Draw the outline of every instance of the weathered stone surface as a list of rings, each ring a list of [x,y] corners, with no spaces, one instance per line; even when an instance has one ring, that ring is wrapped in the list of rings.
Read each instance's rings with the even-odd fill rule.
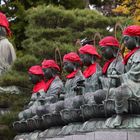
[[[113,137],[113,140],[136,140],[134,139],[138,140],[138,137],[140,137],[139,130],[140,132],[139,117],[140,116],[125,116],[122,125],[116,129],[110,129],[106,127],[105,126],[105,120],[107,119],[95,119],[88,121],[84,123],[81,122],[77,123],[72,123],[65,126],[55,127],[50,128],[40,132],[24,133],[15,137],[15,140],[26,139],[35,139],[44,140],[48,139],[53,140],[62,140],[66,139],[71,140],[112,140]]]
[[[95,140],[113,140],[111,139],[116,140],[127,140],[127,132],[115,132],[109,131],[105,132],[101,131],[102,132],[95,132]]]
[[[4,93],[15,94],[19,94],[20,92],[19,88],[16,86],[8,86],[6,87],[0,87],[0,93]]]
[[[95,133],[93,132],[89,132],[91,133],[86,133],[86,140],[95,140]]]
[[[45,137],[40,137],[39,132],[29,133],[31,134],[25,134],[17,135],[14,140],[26,140],[24,139],[31,140],[48,140],[46,139],[53,140],[139,140],[140,138],[140,132],[137,130],[127,130],[110,129],[106,130],[101,130],[93,132],[87,133],[79,134],[64,136],[59,137],[57,136],[53,138],[49,138],[44,136]]]
[[[76,140],[86,140],[86,135],[73,135],[73,140],[75,139]]]
[[[140,140],[140,132],[128,132],[128,139],[126,140]]]

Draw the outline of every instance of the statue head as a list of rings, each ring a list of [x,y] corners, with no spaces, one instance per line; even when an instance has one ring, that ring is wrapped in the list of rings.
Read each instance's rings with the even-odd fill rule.
[[[98,53],[95,46],[94,46],[87,44],[86,45],[82,47],[79,49],[79,53],[81,60],[83,64],[83,65],[88,66],[94,63],[95,61],[96,63],[97,58],[101,58],[101,57]]]
[[[54,77],[59,74],[60,70],[60,68],[54,60],[44,60],[42,63],[42,68],[44,75],[45,79],[48,80],[52,78],[53,77]]]
[[[0,36],[6,37],[7,35],[7,33],[5,27],[1,26],[0,27]]]
[[[44,76],[41,66],[37,65],[30,67],[28,71],[29,75],[29,80],[34,84],[35,84],[41,81],[44,77]]]
[[[80,57],[79,57],[77,53],[73,52],[70,53],[66,54],[65,54],[63,58],[64,69],[69,73],[73,72],[74,71],[80,67],[81,63]]]
[[[4,36],[12,34],[11,33],[11,32],[9,28],[9,23],[5,15],[5,13],[4,15],[1,11],[0,13],[0,36]]]
[[[119,47],[119,43],[117,39],[112,36],[106,36],[108,37],[104,37],[104,38],[100,40],[99,44],[101,52],[103,57],[108,60],[117,56],[118,51],[120,48]]]
[[[124,44],[129,50],[133,50],[135,48],[140,46],[140,26],[136,25],[130,25],[132,26],[128,26],[128,27],[124,29],[123,33],[123,37],[122,40]]]

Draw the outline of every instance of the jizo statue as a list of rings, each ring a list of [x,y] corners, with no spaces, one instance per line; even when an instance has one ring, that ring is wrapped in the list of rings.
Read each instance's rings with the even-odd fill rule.
[[[103,38],[99,43],[101,50],[102,55],[105,59],[105,63],[102,69],[102,76],[99,77],[102,87],[102,89],[98,90],[94,93],[94,99],[97,104],[101,104],[105,100],[108,95],[108,91],[109,92],[111,91],[107,89],[110,89],[114,87],[116,87],[120,85],[120,81],[115,79],[112,79],[108,78],[108,75],[112,75],[118,73],[116,74],[120,74],[124,73],[124,64],[122,62],[122,58],[119,52],[119,42],[115,38],[111,36],[106,36],[108,37]],[[109,94],[110,97],[108,98],[113,98],[113,95],[111,94]]]
[[[133,25],[125,28],[123,32],[123,39],[122,39],[124,44],[130,51],[125,56],[123,62],[125,66],[125,72],[124,74],[120,74],[116,73],[115,75],[110,74],[112,75],[108,76],[114,79],[119,80],[121,81],[121,85],[113,89],[111,94],[114,94],[115,104],[115,110],[117,115],[113,119],[109,118],[106,123],[106,125],[110,127],[109,125],[111,120],[114,128],[121,125],[122,121],[122,115],[126,112],[128,112],[128,100],[133,99],[135,99],[135,101],[138,101],[140,97],[140,57],[140,26],[134,25]],[[134,109],[135,111],[135,108]]]
[[[25,110],[19,113],[19,119],[21,120],[25,120],[30,117],[36,115],[36,106],[40,104],[39,99],[44,98],[45,96],[46,87],[45,85],[44,76],[41,66],[37,65],[30,67],[28,72],[29,74],[29,79],[32,83],[34,86],[32,92],[31,98],[29,103]]]
[[[79,49],[79,53],[81,60],[83,64],[83,66],[85,66],[86,67],[84,71],[83,70],[83,74],[85,78],[84,86],[85,84],[84,94],[86,103],[92,103],[92,99],[91,97],[96,90],[101,89],[101,85],[99,79],[99,78],[102,74],[102,70],[100,66],[97,61],[97,59],[100,59],[101,57],[96,50],[96,48],[94,46],[87,44]]]
[[[9,28],[9,23],[6,17],[3,13],[0,12],[0,75],[1,75],[11,68],[11,66],[15,60],[16,58],[16,54],[13,46],[8,39],[8,38],[6,37],[11,35],[11,32]]]

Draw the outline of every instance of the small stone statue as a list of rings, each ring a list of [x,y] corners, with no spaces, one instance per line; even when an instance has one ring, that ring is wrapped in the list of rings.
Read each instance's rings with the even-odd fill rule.
[[[64,69],[65,69],[67,73],[70,73],[66,76],[65,91],[64,108],[66,110],[62,110],[61,113],[62,118],[66,118],[64,119],[68,120],[68,118],[72,117],[71,120],[72,121],[73,121],[73,117],[76,117],[77,114],[75,113],[79,113],[80,106],[84,103],[83,94],[83,89],[84,87],[78,83],[83,83],[85,80],[84,76],[83,76],[81,71],[80,68],[81,62],[80,58],[77,53],[72,52],[67,54],[63,56]]]
[[[61,93],[63,90],[63,84],[61,80],[58,75],[59,75],[60,68],[59,67],[54,60],[44,60],[42,63],[42,68],[44,73],[46,89],[45,98],[42,100],[43,102],[42,106],[38,106],[37,108],[37,112],[38,116],[42,116],[42,115],[50,112],[51,111],[49,107],[50,104],[55,103],[58,101],[58,98]]]
[[[125,73],[120,75],[121,74],[116,73],[115,75],[110,75],[111,78],[119,79],[121,81],[121,85],[120,86],[115,88],[112,90],[112,94],[114,94],[115,104],[116,117],[109,118],[106,122],[106,125],[109,127],[116,127],[121,125],[122,121],[122,115],[126,112],[128,112],[128,100],[134,99],[132,100],[138,101],[140,97],[140,26],[136,25],[131,25],[124,29],[123,34],[123,39],[124,45],[131,51],[126,54],[124,58],[125,69]],[[133,111],[137,109],[135,108],[133,108]],[[112,124],[111,126],[109,125]]]
[[[31,113],[35,111],[32,110],[35,110],[33,109],[37,107],[35,106],[39,104],[38,99],[40,98],[44,98],[45,96],[46,87],[45,86],[44,76],[41,66],[37,65],[30,67],[28,72],[29,74],[29,79],[34,85],[31,98],[29,103],[25,110],[19,113],[19,118],[20,120],[24,120],[28,118],[29,116],[30,118]]]
[[[57,102],[58,101],[58,97],[63,89],[63,84],[58,75],[58,74],[60,70],[59,66],[56,64],[54,60],[44,60],[42,63],[42,67],[36,66],[34,66],[29,69],[29,73],[30,79],[35,86],[34,86],[33,90],[34,94],[32,95],[31,100],[27,108],[23,111],[19,113],[19,119],[22,121],[16,122],[13,124],[16,130],[18,128],[22,130],[20,131],[29,131],[42,128],[43,127],[44,127],[43,123],[44,117],[42,121],[42,119],[43,115],[47,114],[52,111],[51,110],[50,105]],[[42,76],[44,76],[42,81]],[[42,70],[43,68],[43,72]]]
[[[83,74],[85,78],[85,89],[84,91],[85,93],[90,92],[94,92],[102,87],[100,87],[99,79],[99,75],[100,77],[102,73],[101,69],[102,70],[100,66],[96,61],[101,58],[101,57],[96,50],[97,49],[93,46],[88,44],[84,46],[79,49],[79,53],[81,60],[83,63],[83,65],[87,67],[84,71]]]
[[[111,36],[108,36],[100,40],[99,44],[101,48],[101,52],[103,57],[104,57],[106,61],[102,69],[102,74],[104,74],[100,77],[99,78],[101,82],[102,88],[101,90],[97,90],[94,94],[94,99],[97,104],[102,104],[104,100],[105,100],[108,95],[108,92],[110,92],[109,88],[110,89],[114,87],[118,87],[120,85],[120,81],[115,79],[112,79],[108,78],[108,75],[116,74],[116,73],[120,75],[120,74],[124,73],[124,64],[122,62],[122,58],[119,52],[119,43],[116,38],[115,38]],[[109,96],[112,98],[114,98],[110,96],[113,94],[109,94]]]
[[[114,73],[118,73],[120,74],[124,72],[124,65],[122,62],[122,58],[119,53],[119,44],[117,40],[113,37],[112,36],[108,36],[108,37],[103,38],[99,43],[101,47],[101,52],[103,56],[106,60],[107,61],[103,67],[102,72],[97,62],[94,64],[94,62],[91,66],[97,64],[96,65],[96,69],[100,70],[99,71],[99,73],[96,71],[97,72],[92,75],[92,82],[88,81],[91,83],[92,88],[91,89],[87,88],[94,91],[87,92],[84,96],[85,100],[85,105],[81,106],[82,114],[84,118],[89,119],[93,117],[105,117],[106,113],[105,110],[106,112],[107,107],[105,106],[106,104],[106,97],[108,97],[108,92],[110,92],[109,88],[116,87],[119,85],[119,81],[118,81],[115,79],[110,80],[107,76]],[[91,64],[93,60],[94,57],[98,55],[97,54],[96,50],[89,48],[89,51],[88,49],[84,49],[84,52],[91,53],[92,53],[92,57],[89,58],[87,63]],[[110,96],[113,94],[109,94],[109,99],[111,99],[114,97]],[[94,70],[92,67],[92,72],[94,72]],[[112,112],[112,108],[108,110],[110,111],[111,110]],[[89,80],[88,78],[87,81]]]
[[[100,66],[97,61],[97,59],[100,59],[101,57],[96,50],[96,48],[94,46],[87,44],[86,45],[80,48],[79,50],[79,54],[84,66],[88,67],[84,70],[83,74],[85,78],[85,84],[84,82],[85,87],[84,91],[85,95],[84,94],[85,99],[85,103],[91,105],[89,104],[93,104],[94,102],[93,96],[94,96],[93,92],[95,92],[97,90],[101,89],[101,85],[99,79],[99,78],[102,74],[102,70]]]

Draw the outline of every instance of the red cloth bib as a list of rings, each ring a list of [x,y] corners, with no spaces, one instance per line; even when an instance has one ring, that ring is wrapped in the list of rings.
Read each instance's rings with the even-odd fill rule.
[[[67,80],[68,79],[74,78],[76,74],[78,71],[79,70],[76,70],[66,76]]]
[[[105,74],[106,74],[107,71],[109,66],[111,63],[111,61],[112,63],[115,58],[111,58],[113,59],[108,60],[104,65],[102,69],[102,73]]]
[[[46,87],[44,80],[43,80],[39,82],[35,85],[34,85],[33,89],[32,93],[33,91],[33,94],[37,92],[42,89],[45,91],[45,87]]]
[[[128,61],[129,58],[139,49],[140,49],[140,47],[137,47],[135,48],[126,54],[124,58],[123,63],[126,65]]]
[[[46,82],[45,83],[45,92],[48,90],[51,84],[55,78],[54,76],[53,78],[52,78]]]
[[[83,74],[85,78],[88,78],[89,77],[96,72],[96,66],[97,66],[95,62],[94,64],[92,64],[84,70]]]

